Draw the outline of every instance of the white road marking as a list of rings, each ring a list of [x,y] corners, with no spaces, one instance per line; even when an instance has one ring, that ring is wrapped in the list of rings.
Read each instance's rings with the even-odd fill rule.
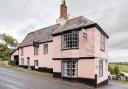
[[[5,85],[10,89],[21,89],[12,85]]]
[[[1,79],[6,81],[17,85],[24,86],[22,83],[19,83],[15,81],[13,81],[3,77],[0,77],[0,79]]]

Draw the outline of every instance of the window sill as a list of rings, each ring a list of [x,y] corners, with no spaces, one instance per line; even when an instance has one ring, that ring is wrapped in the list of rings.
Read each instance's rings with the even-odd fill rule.
[[[75,79],[79,77],[74,77],[62,76],[62,78],[69,79]]]
[[[102,78],[104,76],[102,75],[103,76],[98,76],[98,78]]]
[[[80,48],[70,48],[66,49],[61,49],[61,51],[68,50],[78,49]]]
[[[105,52],[105,50],[101,49],[100,50],[100,51]]]

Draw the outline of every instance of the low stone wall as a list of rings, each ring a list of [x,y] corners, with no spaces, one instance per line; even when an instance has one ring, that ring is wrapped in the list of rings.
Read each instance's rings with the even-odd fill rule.
[[[3,67],[8,66],[9,66],[8,63],[8,61],[0,61],[0,66],[5,66]]]

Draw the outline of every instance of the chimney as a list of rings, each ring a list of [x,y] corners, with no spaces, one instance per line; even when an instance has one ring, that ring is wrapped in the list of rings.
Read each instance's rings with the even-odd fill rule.
[[[60,7],[60,18],[68,19],[67,18],[67,8],[65,0],[62,0],[62,3]]]
[[[56,23],[62,25],[64,25],[65,24],[67,19],[68,19],[67,10],[67,8],[65,0],[62,0],[62,4],[60,6],[60,15],[59,19],[57,19]]]

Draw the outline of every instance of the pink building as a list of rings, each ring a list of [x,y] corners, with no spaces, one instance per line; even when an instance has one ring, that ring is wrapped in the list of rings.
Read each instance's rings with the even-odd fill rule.
[[[22,67],[34,69],[32,70],[40,70],[38,71],[53,73],[53,77],[77,81],[89,84],[97,87],[103,84],[108,83],[108,39],[109,37],[98,24],[82,16],[77,17],[72,19],[68,19],[67,14],[67,7],[65,1],[66,0],[63,0],[62,5],[61,3],[60,18],[56,21],[58,22],[54,25],[29,33],[28,34],[22,42],[17,50],[14,51],[11,56],[11,60],[14,61],[18,62],[18,65]]]

